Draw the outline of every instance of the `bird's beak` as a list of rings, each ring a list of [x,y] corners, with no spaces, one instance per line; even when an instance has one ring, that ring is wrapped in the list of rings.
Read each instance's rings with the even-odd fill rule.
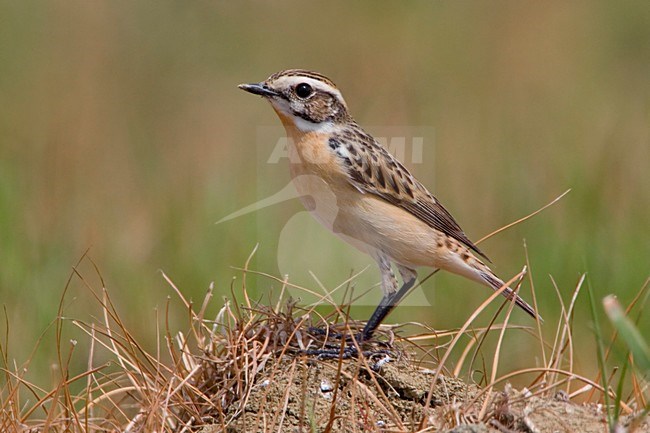
[[[250,93],[258,95],[265,97],[270,97],[279,96],[280,94],[276,91],[270,88],[269,86],[262,82],[263,83],[239,84],[238,88]]]

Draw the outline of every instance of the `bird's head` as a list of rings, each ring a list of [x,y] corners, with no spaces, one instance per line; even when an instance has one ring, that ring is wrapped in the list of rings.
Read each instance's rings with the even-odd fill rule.
[[[284,122],[290,122],[298,129],[304,132],[321,130],[330,127],[335,124],[347,122],[351,119],[341,93],[330,79],[318,73],[306,70],[290,69],[273,74],[263,82],[238,85],[239,88],[267,99]]]

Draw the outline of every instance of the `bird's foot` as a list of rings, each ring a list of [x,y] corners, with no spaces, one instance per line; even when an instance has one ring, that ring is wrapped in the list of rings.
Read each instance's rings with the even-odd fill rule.
[[[309,356],[315,356],[318,360],[341,359],[350,359],[359,357],[359,351],[356,346],[352,345],[347,345],[344,347],[330,347],[319,349],[309,349],[304,351],[305,354]]]
[[[306,355],[315,357],[320,360],[335,359],[350,359],[362,357],[375,362],[381,359],[395,357],[392,352],[390,343],[381,341],[374,340],[371,333],[362,331],[352,334],[348,332],[341,333],[330,328],[310,327],[307,332],[314,338],[314,346],[319,347],[318,349],[314,348],[301,351]]]
[[[343,333],[335,331],[328,327],[327,328],[313,327],[313,326],[308,328],[308,333],[312,335],[312,336],[325,337],[327,341],[333,340],[340,341],[345,337],[345,341],[349,344],[353,344],[352,338],[360,345],[365,342],[369,342],[372,338],[372,334],[363,331],[355,334]],[[377,342],[379,344],[383,344],[385,343]]]
[[[329,340],[330,338],[334,339],[339,340],[343,337],[342,333],[334,331],[330,327],[322,328],[312,326],[308,328],[308,333],[314,336],[319,336],[324,337]]]
[[[382,364],[392,359],[393,353],[388,349],[380,349],[376,348],[364,349],[355,345],[347,345],[344,347],[330,347],[319,349],[309,349],[304,351],[305,354],[309,356],[314,356],[319,360],[344,359],[352,359],[365,358],[373,361],[373,366],[376,364]]]

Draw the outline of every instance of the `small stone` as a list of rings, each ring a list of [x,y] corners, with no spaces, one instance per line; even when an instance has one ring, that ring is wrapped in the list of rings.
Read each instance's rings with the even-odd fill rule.
[[[387,363],[392,361],[392,359],[390,356],[386,355],[384,357],[375,363],[372,367],[373,370],[375,371],[379,371],[383,365],[384,365]]]
[[[320,384],[320,388],[321,392],[326,393],[332,392],[334,388],[332,382],[327,379],[323,379]]]
[[[553,398],[558,401],[564,402],[568,402],[569,400],[569,395],[564,390],[560,390],[556,392]]]

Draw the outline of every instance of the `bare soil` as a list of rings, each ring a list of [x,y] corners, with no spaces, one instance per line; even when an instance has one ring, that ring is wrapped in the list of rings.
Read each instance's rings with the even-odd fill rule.
[[[469,385],[457,378],[439,376],[433,386],[434,375],[432,371],[418,368],[405,358],[377,363],[364,362],[357,359],[320,361],[301,357],[285,358],[273,365],[267,366],[244,400],[227,411],[229,433],[258,432],[373,432],[416,431],[429,427],[426,431],[462,433],[513,432],[593,432],[604,433],[608,431],[605,414],[596,405],[582,405],[570,402],[562,391],[549,398],[531,396],[509,389],[492,395],[483,414],[484,397],[476,385]],[[214,426],[205,426],[201,433],[214,433],[224,429]],[[641,432],[650,431],[646,424],[634,431]],[[427,407],[429,391],[431,396]]]

